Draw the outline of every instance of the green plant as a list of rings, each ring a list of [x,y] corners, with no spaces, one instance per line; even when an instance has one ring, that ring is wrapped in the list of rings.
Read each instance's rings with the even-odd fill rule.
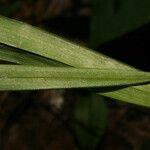
[[[150,95],[150,73],[141,71],[96,52],[72,43],[68,41],[31,26],[22,22],[10,19],[4,17],[0,17],[0,59],[14,64],[0,64],[0,91],[8,90],[28,90],[47,89],[70,88],[89,88],[98,94],[101,95],[122,101],[140,105],[150,107],[150,103],[149,99]],[[90,134],[78,124],[72,123],[82,149],[95,149],[96,145],[99,141],[99,137],[102,135],[102,131],[105,125],[105,107],[102,98],[98,98],[92,95],[81,99],[85,99],[77,104],[74,114],[74,118],[82,124],[86,126],[87,129],[91,130],[92,134]],[[91,146],[86,144],[92,141]],[[101,112],[101,116],[99,116]]]
[[[0,90],[28,90],[43,89],[66,88],[100,88],[97,93],[105,96],[124,101],[149,107],[150,105],[149,96],[150,98],[150,73],[140,71],[101,54],[88,49],[77,45],[51,34],[21,22],[3,17],[0,17],[0,59],[12,62],[20,65],[0,65]]]
[[[144,1],[138,0],[93,0],[93,13],[91,31],[91,39],[90,43],[92,47],[96,47],[108,41],[110,41],[122,36],[123,35],[127,33],[137,29],[143,25],[148,23],[150,20],[150,13],[149,9],[150,1],[148,0],[142,0]]]

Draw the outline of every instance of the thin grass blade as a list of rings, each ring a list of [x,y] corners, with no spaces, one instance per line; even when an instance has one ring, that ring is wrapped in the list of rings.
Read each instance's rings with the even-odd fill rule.
[[[114,70],[111,72],[105,69],[101,69],[83,68],[83,69],[68,67],[35,67],[31,66],[15,65],[0,65],[0,90],[21,90],[42,89],[46,89],[67,88],[77,88],[98,87],[116,86],[125,85],[134,85],[134,84],[150,82],[150,73],[143,72],[137,71],[125,70],[127,71],[119,70]]]
[[[150,84],[146,84],[146,85],[131,87],[129,87],[121,89],[115,91],[111,91],[103,93],[98,93],[101,95],[112,98],[125,101],[129,103],[134,102],[134,104],[150,107]]]
[[[29,52],[37,54],[69,65],[72,66],[76,67],[89,68],[107,68],[111,73],[111,70],[115,69],[132,70],[136,70],[124,64],[112,59],[101,54],[87,49],[67,41],[54,35],[53,35],[21,22],[10,19],[4,17],[0,17],[0,43],[1,43],[14,47],[25,50]],[[127,88],[123,91],[125,95],[122,95],[122,91],[117,90],[115,95],[111,92],[110,92],[104,95],[110,97],[117,99],[132,103],[137,103],[141,105],[147,105],[147,99],[143,98],[144,93],[145,94],[149,96],[149,92],[145,92],[145,90],[141,91],[141,94],[137,93],[139,91],[136,86],[128,88]],[[129,99],[130,95],[135,95],[135,99],[132,99],[133,96]]]
[[[68,66],[59,62],[48,59],[44,57],[29,53],[25,51],[21,50],[15,48],[0,44],[0,60],[2,60],[18,64],[23,65],[41,66],[53,66],[57,67],[62,66]]]
[[[87,49],[72,43],[68,41],[46,32],[25,23],[11,19],[6,18],[0,16],[0,43],[1,43],[14,47],[25,50],[29,52],[37,54],[69,65],[72,66],[77,67],[98,68],[106,68],[110,69],[115,68],[126,69],[130,69],[130,67],[128,67],[122,64],[99,53]]]

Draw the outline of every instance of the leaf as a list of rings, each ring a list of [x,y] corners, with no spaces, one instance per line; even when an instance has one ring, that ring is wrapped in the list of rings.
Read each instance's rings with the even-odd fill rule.
[[[0,65],[0,90],[23,90],[40,89],[44,89],[65,88],[74,88],[101,87],[127,85],[131,85],[139,83],[143,83],[150,82],[150,73],[146,73],[144,72],[127,70],[125,71],[121,70],[117,70],[117,69],[110,72],[111,71],[103,69],[81,68],[83,69],[68,67],[35,67],[31,66],[9,65]]]
[[[119,37],[126,33],[136,29],[149,22],[150,22],[150,10],[149,12],[150,1],[148,0],[99,0],[93,0],[93,13],[91,27],[91,45],[92,47],[96,47],[101,44]]]
[[[130,68],[122,64],[99,53],[93,51],[86,48],[81,47],[56,36],[48,33],[25,23],[3,17],[0,17],[0,43],[1,43],[20,49],[46,57],[63,63],[72,66],[76,67],[99,68],[108,68],[110,69],[115,68],[126,69],[130,69]]]
[[[0,43],[0,60],[2,60],[15,63],[17,64],[24,65],[41,66],[68,66],[59,62],[48,59],[37,55],[26,52],[22,50],[14,49],[16,48],[5,46],[7,45],[1,45]]]
[[[114,91],[112,91],[104,93],[100,93],[98,94],[102,95],[112,98],[125,101],[131,103],[131,102],[135,104],[139,104],[138,105],[150,107],[150,84],[148,84],[146,85],[138,86],[134,87],[129,87],[121,89]]]
[[[73,130],[75,133],[75,135],[79,144],[79,147],[83,150],[95,150],[96,147],[100,140],[100,139],[104,132],[104,130],[106,123],[106,107],[102,97],[95,95],[90,93],[79,97],[81,98],[77,101],[74,109],[73,118],[75,120],[72,125],[73,129]]]
[[[1,43],[14,47],[25,50],[29,52],[37,54],[69,65],[72,66],[76,67],[89,68],[104,68],[109,70],[110,72],[115,69],[130,70],[135,70],[135,69],[121,63],[112,59],[101,54],[88,49],[77,45],[57,37],[57,36],[52,35],[24,23],[14,20],[3,17],[0,17],[0,43]],[[145,94],[149,96],[149,92],[145,92],[144,90],[140,92],[141,94],[136,93],[135,91],[138,91],[137,87],[131,87],[126,89],[125,88],[124,94],[126,94],[126,98],[124,95],[123,96],[121,91],[116,91],[115,97],[114,94],[110,92],[104,95],[106,96],[132,103],[138,104],[142,105],[147,106],[147,102],[148,100],[143,99],[143,95]],[[136,95],[134,100],[128,98],[132,95]]]

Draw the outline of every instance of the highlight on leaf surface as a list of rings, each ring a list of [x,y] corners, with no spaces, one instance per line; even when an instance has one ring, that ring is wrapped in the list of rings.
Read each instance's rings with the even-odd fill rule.
[[[9,66],[2,66],[0,71],[1,77],[0,81],[1,87],[5,87],[8,90],[40,89],[43,88],[43,83],[45,83],[45,88],[56,88],[89,87],[117,86],[122,85],[127,85],[126,88],[122,88],[117,90],[108,91],[104,93],[100,91],[98,93],[105,96],[124,101],[145,106],[150,106],[149,97],[150,93],[150,89],[149,84],[150,80],[149,73],[140,72],[135,69],[131,67],[99,53],[77,45],[72,43],[68,41],[34,27],[25,23],[14,20],[4,17],[0,17],[0,43],[5,46],[0,47],[0,59],[6,60],[12,62],[23,65],[30,65],[25,69],[26,73],[21,74],[21,70],[23,66],[18,67],[13,65],[14,71],[13,76],[8,73],[7,71]],[[44,71],[39,68],[41,71],[37,76],[27,77],[24,75],[29,73],[32,69],[33,72],[29,74],[35,73],[32,67],[34,66],[54,66],[58,67],[59,66],[63,67],[61,71],[57,67],[56,71],[53,70],[50,78],[47,76],[42,76]],[[78,70],[71,72],[63,78],[63,71],[69,70],[71,68],[66,68],[66,66],[74,67]],[[90,76],[87,77],[87,72],[86,68],[89,68],[88,72]],[[32,81],[33,85],[30,87],[28,83]],[[60,78],[56,79],[56,73]],[[47,70],[52,68],[42,68]],[[20,85],[21,81],[25,85]],[[5,77],[7,72],[9,76]],[[100,79],[102,74],[104,78]],[[14,51],[10,51],[11,48]],[[96,70],[97,69],[102,70],[100,71]],[[74,74],[76,76],[70,76]],[[96,73],[96,78],[94,77]],[[95,70],[92,68],[96,68]],[[85,72],[82,74],[81,72]],[[138,84],[138,86],[134,86]]]
[[[28,52],[24,51],[20,49],[18,49],[4,45],[0,44],[0,60],[2,60],[18,64],[23,65],[41,66],[49,66],[53,67],[53,66],[57,67],[62,66],[69,66],[64,64],[63,64],[59,62],[49,59],[46,58],[35,54],[32,54]]]
[[[0,90],[22,90],[41,89],[45,89],[66,88],[75,88],[102,87],[115,86],[130,85],[134,85],[140,83],[144,83],[149,82],[150,74],[150,73],[140,72],[141,71],[121,70],[112,70],[111,72],[108,70],[103,69],[83,68],[61,67],[40,67],[17,65],[0,65]]]

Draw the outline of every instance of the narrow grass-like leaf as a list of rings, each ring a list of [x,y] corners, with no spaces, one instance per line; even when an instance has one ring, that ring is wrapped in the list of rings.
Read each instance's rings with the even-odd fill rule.
[[[22,50],[19,50],[15,48],[6,46],[7,45],[1,45],[0,43],[0,60],[2,60],[15,63],[17,64],[24,65],[41,66],[53,66],[57,67],[62,66],[68,66],[64,64],[63,64],[59,62],[48,59],[44,57],[39,56],[34,54],[29,53]]]
[[[136,70],[132,68],[119,62],[91,50],[84,48],[55,36],[46,32],[40,30],[24,23],[3,17],[0,17],[0,43],[1,43],[14,47],[28,51],[57,61],[70,65],[70,66],[88,68],[106,68],[110,71],[116,68],[116,69],[129,70]],[[129,87],[124,90],[124,95],[122,95],[122,92],[118,90],[114,97],[114,93],[108,92],[110,93],[105,94],[105,96],[112,97],[121,100],[129,102],[143,105],[147,106],[147,99],[144,99],[143,96],[144,94],[148,95],[149,92],[141,91],[141,94],[136,93],[139,91],[136,87]],[[132,98],[135,94],[135,99],[132,99]],[[130,100],[129,98],[132,94],[132,96]]]
[[[113,68],[130,69],[130,68],[116,61],[91,50],[84,48],[70,42],[41,30],[25,23],[10,19],[4,17],[0,17],[0,43],[1,43],[14,47],[25,50],[29,52],[37,54],[69,65],[72,66],[77,67],[98,68],[107,68],[111,69]]]
[[[130,103],[133,102],[135,103],[133,104],[136,104],[144,106],[150,107],[150,84],[146,84],[146,85],[131,87],[129,87],[113,91],[111,91],[103,93],[98,93],[101,95],[116,99],[125,101]]]
[[[0,65],[0,90],[22,90],[41,89],[45,89],[66,88],[73,88],[94,87],[103,87],[112,86],[129,85],[133,85],[139,83],[141,83],[150,82],[150,73],[148,73],[137,71],[125,70],[127,71],[121,70],[113,70],[110,72],[109,70],[101,69],[84,68],[82,69],[67,67],[38,67],[18,65]]]

